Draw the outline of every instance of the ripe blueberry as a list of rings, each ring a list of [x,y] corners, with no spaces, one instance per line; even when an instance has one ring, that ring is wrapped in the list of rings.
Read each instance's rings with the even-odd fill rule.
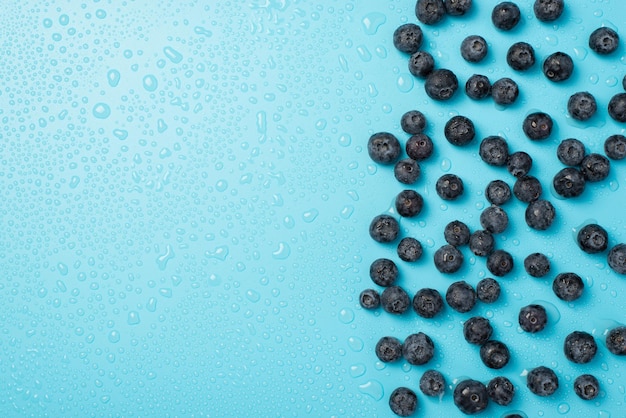
[[[414,53],[409,57],[408,64],[408,68],[411,74],[417,77],[422,78],[426,78],[433,72],[435,63],[433,56],[429,52],[420,50]]]
[[[418,0],[416,4],[415,11],[416,16],[419,21],[427,25],[433,25],[437,23],[445,16],[446,10],[444,5],[443,0]]]
[[[626,326],[618,326],[618,327],[611,329],[606,336],[606,340],[605,340],[607,348],[613,354],[622,356],[626,354]]]
[[[477,35],[470,35],[463,40],[461,44],[460,51],[463,58],[467,61],[471,63],[476,63],[482,61],[488,53],[488,46],[485,39],[481,36]]]
[[[564,8],[564,0],[535,0],[533,7],[534,13],[538,20],[545,22],[551,22],[559,18],[563,12]]]
[[[433,358],[435,346],[431,338],[427,335],[419,331],[418,333],[409,335],[405,340],[402,346],[402,354],[408,363],[415,365],[423,365],[429,362]]]
[[[393,242],[397,237],[399,233],[399,225],[396,219],[386,214],[382,214],[375,217],[370,224],[369,231],[370,236],[376,241],[380,243],[386,243]]]
[[[423,199],[421,195],[414,190],[407,189],[400,192],[397,196],[395,200],[395,204],[396,210],[400,216],[405,217],[413,217],[418,215],[422,211],[423,207]]]
[[[418,133],[411,136],[407,141],[405,148],[408,156],[412,159],[418,161],[422,161],[428,159],[432,155],[434,148],[433,143],[430,137],[422,133]]]
[[[389,399],[389,406],[393,413],[402,417],[406,417],[414,414],[415,410],[417,409],[418,401],[417,397],[414,391],[405,387],[399,387],[392,392]]]
[[[412,262],[416,261],[421,258],[423,252],[423,248],[421,244],[417,239],[410,237],[404,237],[399,243],[397,249],[397,253],[400,259],[407,262]]]
[[[492,274],[496,276],[501,277],[509,273],[513,269],[514,265],[513,259],[511,255],[507,252],[503,250],[496,250],[488,255],[487,262],[487,268]]]
[[[519,71],[523,71],[527,70],[532,67],[535,63],[535,56],[533,47],[529,44],[525,42],[517,42],[511,46],[508,50],[506,58],[508,65],[513,69]]]
[[[527,375],[527,386],[533,394],[544,397],[552,395],[558,389],[559,385],[558,378],[552,369],[544,366],[540,366],[531,370]]]
[[[436,183],[436,191],[440,198],[451,201],[451,200],[455,200],[463,194],[464,188],[463,182],[460,177],[453,174],[445,174],[439,178]]]
[[[525,258],[524,263],[524,267],[526,271],[530,276],[538,278],[543,277],[549,273],[550,269],[550,262],[546,255],[537,252],[529,255]]]
[[[493,234],[496,234],[504,232],[508,226],[509,221],[507,213],[500,207],[495,205],[491,205],[482,211],[480,217],[480,223],[483,228]]]
[[[387,363],[392,362],[399,360],[402,356],[402,344],[396,337],[386,336],[379,339],[375,347],[375,353],[378,358],[383,362]]]
[[[472,5],[472,0],[444,0],[444,4],[447,14],[451,16],[460,16],[466,14],[470,9]]]
[[[626,93],[618,93],[611,98],[608,105],[608,110],[609,116],[613,119],[618,122],[626,122]]]
[[[604,228],[597,224],[587,224],[578,231],[577,236],[577,244],[583,251],[589,254],[594,254],[602,252],[606,250],[608,246],[608,233]]]
[[[374,283],[380,286],[385,287],[391,286],[397,278],[399,273],[398,269],[396,265],[392,260],[385,258],[379,258],[374,261],[370,266],[370,272],[369,270],[370,277]]]
[[[378,308],[380,305],[380,295],[376,290],[372,289],[365,289],[360,293],[359,298],[359,302],[361,307],[368,310],[372,310]]]
[[[563,348],[565,356],[569,361],[580,364],[589,363],[595,357],[597,350],[597,345],[593,336],[587,332],[575,331],[569,334],[568,334],[564,341],[564,348]]]
[[[470,239],[469,244],[470,249],[475,255],[480,256],[486,256],[490,254],[493,250],[495,245],[495,241],[492,234],[490,232],[483,230],[477,230],[470,235]]]
[[[479,149],[479,154],[482,160],[486,163],[493,166],[503,166],[506,164],[509,157],[509,152],[508,145],[505,139],[499,136],[488,136],[482,140]]]
[[[471,415],[479,413],[485,410],[488,405],[489,399],[486,386],[482,383],[478,381],[470,379],[466,379],[458,383],[455,388],[453,394],[453,401],[460,411],[467,415]]]
[[[604,150],[607,157],[613,160],[621,160],[626,158],[626,137],[619,134],[609,136],[604,143]]]
[[[491,400],[497,404],[503,406],[507,406],[513,401],[515,393],[515,389],[511,381],[507,378],[503,376],[497,376],[489,381],[487,388],[488,395]]]
[[[413,135],[422,133],[426,127],[427,123],[427,119],[423,113],[417,110],[411,110],[403,114],[400,121],[402,130],[407,133]]]
[[[469,77],[465,85],[465,90],[468,97],[474,100],[479,100],[485,98],[489,96],[491,92],[491,84],[488,78],[483,75],[475,74]]]
[[[525,332],[534,333],[538,332],[544,329],[547,323],[548,319],[546,311],[543,306],[536,304],[532,304],[521,308],[518,317],[518,322],[520,326]]]
[[[420,389],[425,395],[430,396],[439,396],[443,394],[445,390],[446,384],[444,376],[440,372],[432,369],[425,372],[420,379],[419,384]]]
[[[401,183],[409,185],[415,183],[420,176],[421,172],[421,169],[418,163],[414,160],[410,158],[406,158],[399,161],[395,164],[394,169],[394,175],[397,180]]]
[[[446,301],[451,308],[458,312],[463,313],[471,311],[475,305],[477,297],[474,288],[465,281],[458,281],[451,284],[448,288],[446,294]]]
[[[480,355],[481,359],[486,366],[492,369],[500,369],[507,365],[510,360],[510,352],[506,344],[495,340],[489,340],[482,345],[480,349]]]
[[[546,58],[543,63],[543,73],[550,81],[559,82],[566,80],[570,77],[574,69],[573,59],[568,54],[561,52],[555,52]]]
[[[437,290],[429,288],[423,288],[416,293],[413,299],[413,308],[418,315],[424,318],[432,318],[438,314],[443,308],[443,299]]]
[[[572,138],[568,138],[560,142],[557,148],[557,158],[564,164],[570,166],[578,166],[582,161],[585,155],[585,147],[583,143],[577,139]]]
[[[541,196],[543,190],[541,184],[538,179],[532,176],[526,175],[518,178],[515,183],[513,189],[513,193],[517,199],[523,202],[528,203],[535,201]]]
[[[626,244],[620,243],[611,248],[608,254],[607,259],[609,265],[612,270],[619,274],[626,274]]]
[[[582,295],[584,288],[584,284],[582,278],[574,272],[559,273],[554,279],[552,288],[556,296],[562,300],[569,302],[577,299]]]
[[[501,180],[494,180],[489,183],[485,191],[485,196],[490,203],[494,205],[500,205],[504,204],[509,201],[512,195],[511,189],[507,183]]]
[[[575,119],[581,121],[585,121],[591,118],[597,112],[597,104],[593,95],[588,92],[578,92],[569,97],[567,107],[568,113]]]
[[[586,181],[582,173],[578,169],[571,167],[566,167],[555,174],[553,178],[553,187],[556,193],[565,198],[570,198],[579,196],[585,191]]]
[[[501,105],[510,105],[514,103],[517,99],[519,95],[519,88],[516,82],[509,78],[505,77],[497,80],[492,85],[491,90],[491,94],[493,98],[495,103]]]
[[[501,290],[499,283],[495,279],[491,278],[484,278],[479,281],[476,287],[477,299],[484,303],[493,303],[498,300],[500,296]]]
[[[580,167],[581,172],[587,181],[592,182],[596,182],[601,181],[608,177],[610,168],[610,161],[602,155],[597,153],[592,153],[585,156],[582,161]]]
[[[574,391],[581,399],[586,400],[592,400],[596,398],[599,394],[600,388],[599,382],[596,377],[590,374],[584,374],[577,377],[574,382]]]
[[[447,244],[434,251],[434,262],[435,266],[441,273],[450,274],[459,270],[462,266],[464,259],[463,254],[454,246]]]
[[[475,130],[473,122],[468,117],[458,115],[452,117],[446,124],[444,130],[444,134],[448,142],[456,146],[464,146],[469,144],[473,139],[475,135]]]
[[[528,226],[536,230],[546,230],[551,226],[556,216],[556,212],[553,205],[548,201],[539,199],[530,203],[526,209],[525,214],[525,220]]]
[[[382,292],[381,297],[381,304],[384,310],[389,313],[399,315],[405,312],[409,307],[411,303],[409,296],[405,290],[398,286],[389,286]]]
[[[455,74],[451,71],[447,69],[438,69],[431,72],[428,76],[424,84],[427,95],[434,100],[442,101],[450,99],[454,94],[458,88],[458,80]]]
[[[527,137],[532,140],[540,140],[545,139],[550,136],[553,126],[553,120],[549,115],[543,112],[534,112],[528,115],[527,115],[523,122],[522,128]]]
[[[455,220],[447,224],[444,230],[444,238],[448,244],[456,247],[468,244],[470,236],[470,231],[467,225],[459,220]]]
[[[619,44],[619,35],[612,29],[608,27],[600,27],[592,32],[589,37],[589,47],[598,54],[605,55],[609,54],[613,52],[618,48]]]
[[[393,134],[385,132],[380,132],[372,135],[368,142],[368,152],[371,159],[376,162],[382,164],[392,164],[400,157],[401,151],[400,143],[398,140]]]
[[[514,28],[519,23],[521,16],[520,9],[515,3],[506,1],[498,4],[493,9],[491,17],[493,25],[498,29],[504,31],[508,31]]]
[[[423,38],[423,33],[420,26],[413,23],[408,23],[400,26],[394,31],[393,38],[393,43],[396,48],[397,49],[402,52],[412,54],[418,51],[422,44]]]
[[[463,325],[463,334],[466,341],[471,344],[481,345],[488,341],[491,336],[493,332],[493,329],[490,322],[487,318],[477,316],[468,319]]]

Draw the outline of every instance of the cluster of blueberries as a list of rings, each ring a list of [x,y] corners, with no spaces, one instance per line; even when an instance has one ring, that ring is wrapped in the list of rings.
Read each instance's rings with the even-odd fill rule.
[[[538,179],[530,174],[533,159],[524,151],[510,152],[506,140],[499,136],[488,136],[480,142],[479,155],[486,164],[505,167],[515,179],[513,189],[503,180],[490,181],[484,193],[490,204],[480,215],[481,228],[473,231],[459,219],[448,223],[443,231],[446,244],[437,249],[433,256],[434,266],[443,274],[453,274],[463,266],[464,256],[459,247],[467,245],[474,255],[486,258],[486,267],[493,276],[503,277],[513,269],[514,261],[511,254],[495,247],[494,235],[506,231],[510,219],[502,206],[514,196],[526,204],[525,221],[534,230],[547,230],[557,216],[554,206],[542,197],[543,188]],[[607,179],[611,161],[626,158],[626,137],[612,134],[604,143],[605,156],[597,153],[586,153],[583,142],[572,138],[562,140],[557,149],[557,159],[566,166],[553,177],[554,192],[565,198],[580,197],[587,183]],[[383,165],[394,165],[394,176],[401,184],[412,185],[420,178],[420,163],[433,155],[434,143],[425,132],[427,117],[416,109],[402,115],[401,128],[410,136],[404,147],[408,157],[401,159],[402,147],[396,136],[388,132],[375,133],[368,141],[368,153],[372,160]],[[359,302],[364,309],[373,310],[381,307],[387,314],[402,315],[411,307],[421,318],[434,318],[444,307],[443,297],[436,289],[422,288],[411,298],[403,288],[394,284],[399,274],[398,266],[389,258],[379,258],[370,265],[370,277],[383,291],[371,288],[361,291]],[[434,100],[448,100],[458,88],[458,80],[451,70],[435,68],[433,56],[420,49],[424,35],[418,25],[410,23],[401,26],[394,32],[393,41],[398,50],[410,54],[409,69],[415,76],[424,78],[426,94]],[[473,379],[465,379],[456,384],[453,395],[455,405],[465,414],[474,414],[485,410],[490,400],[500,405],[510,405],[516,389],[506,376],[497,376],[486,384]],[[392,336],[381,337],[374,350],[379,360],[386,363],[404,359],[410,364],[425,365],[433,358],[436,346],[428,335],[421,332],[407,336],[403,342]],[[480,358],[487,368],[500,369],[509,363],[510,353],[506,343],[491,339],[493,328],[487,318],[476,316],[464,321],[463,332],[465,341],[480,346]],[[455,281],[446,290],[445,301],[454,310],[461,313],[471,312],[477,302],[495,303],[502,292],[497,280],[487,277],[479,281],[476,288],[464,281]],[[491,95],[496,103],[506,105],[514,102],[518,94],[516,82],[506,77],[491,85],[486,76],[474,75],[466,83],[466,92],[471,99],[480,99]],[[427,25],[437,24],[445,15],[462,16],[470,9],[473,0],[418,0],[415,11],[419,21]],[[594,337],[584,331],[574,331],[565,338],[563,349],[566,358],[575,363],[589,363],[598,349]],[[606,230],[598,224],[587,224],[577,232],[577,243],[581,250],[591,255],[608,250],[609,237]],[[558,377],[552,369],[541,365],[529,371],[526,377],[528,390],[539,396],[550,396],[559,388]],[[553,292],[561,300],[570,302],[580,298],[584,290],[584,282],[576,272],[558,273],[552,283]],[[452,145],[462,147],[471,143],[475,136],[474,124],[468,117],[454,116],[445,124],[444,135]],[[397,219],[389,214],[379,214],[369,225],[370,237],[380,243],[395,243],[401,229]],[[549,317],[544,306],[532,304],[519,309],[518,324],[523,331],[536,334],[546,327]],[[552,118],[544,112],[534,112],[524,119],[522,129],[529,139],[535,141],[550,137],[553,126]],[[567,54],[558,52],[545,59],[542,70],[547,78],[556,82],[570,78],[574,64]],[[400,217],[410,218],[420,215],[424,205],[423,197],[413,189],[404,189],[395,198],[395,210]],[[577,92],[569,98],[567,109],[572,118],[583,121],[592,117],[598,108],[595,99],[589,92]],[[392,411],[399,416],[413,415],[419,401],[414,391],[400,386],[390,394],[389,404]],[[520,20],[520,10],[513,2],[503,2],[493,8],[492,21],[496,28],[505,31],[512,29]],[[535,64],[534,50],[528,43],[518,42],[509,49],[506,62],[516,71],[523,71]],[[447,173],[436,180],[435,191],[440,198],[448,201],[458,199],[464,192],[463,181],[458,175]],[[609,54],[618,47],[618,34],[609,28],[603,27],[590,34],[589,47],[598,54]],[[431,369],[424,372],[419,383],[420,390],[427,396],[443,396],[447,381],[439,371]],[[487,54],[487,44],[483,37],[472,35],[462,41],[461,54],[468,62],[479,62]],[[564,0],[535,0],[534,12],[539,21],[549,22],[560,18],[564,8]],[[403,262],[419,261],[423,254],[422,244],[414,237],[403,237],[397,245],[397,255]],[[532,253],[524,259],[524,269],[531,277],[542,278],[550,272],[550,261],[544,253]],[[574,391],[581,399],[592,400],[599,394],[600,384],[594,375],[584,374],[575,379]],[[626,326],[617,326],[606,334],[606,347],[614,355],[626,355]],[[616,244],[607,253],[608,264],[617,273],[626,274],[626,244]],[[608,107],[609,115],[617,121],[626,122],[626,92],[612,97]],[[520,417],[510,413],[507,418]]]

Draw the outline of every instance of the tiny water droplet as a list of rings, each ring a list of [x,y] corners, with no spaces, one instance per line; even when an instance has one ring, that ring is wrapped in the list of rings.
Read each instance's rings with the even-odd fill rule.
[[[339,141],[339,145],[343,147],[347,147],[350,146],[352,139],[349,133],[343,133],[339,138],[338,143]]]
[[[246,295],[245,293],[247,299],[252,302],[255,303],[259,301],[261,297],[260,293],[255,290],[251,289],[250,289],[246,291]]]
[[[149,298],[146,308],[149,312],[154,312],[156,311],[157,299],[153,297]]]
[[[443,172],[447,172],[451,169],[452,165],[452,164],[451,160],[447,158],[443,158],[440,163],[440,167]]]

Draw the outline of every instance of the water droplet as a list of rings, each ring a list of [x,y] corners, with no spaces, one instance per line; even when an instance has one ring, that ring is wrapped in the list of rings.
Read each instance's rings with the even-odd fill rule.
[[[384,394],[384,390],[382,384],[375,380],[370,380],[365,383],[360,385],[359,386],[359,390],[364,394],[370,396],[377,401],[382,399]]]
[[[613,180],[609,182],[609,189],[614,192],[618,190],[619,188],[619,183],[617,180]]]
[[[69,20],[70,20],[68,15],[66,14],[61,14],[59,18],[59,23],[63,26],[65,26],[69,24]]]
[[[68,267],[66,264],[62,263],[58,263],[57,268],[59,272],[62,276],[66,276],[68,273]]]
[[[220,192],[224,192],[228,187],[228,182],[224,179],[219,179],[216,184],[215,189]]]
[[[255,303],[259,301],[261,297],[260,293],[255,290],[251,289],[248,289],[245,294],[247,299],[252,302]]]
[[[317,217],[319,214],[318,210],[314,209],[311,209],[303,213],[302,217],[304,222],[309,223],[313,222]]]
[[[279,259],[283,260],[288,258],[291,252],[290,246],[285,242],[280,242],[278,243],[278,247],[272,254],[272,255],[275,259]]]
[[[351,349],[356,352],[359,352],[363,350],[364,346],[364,341],[358,337],[353,336],[348,338],[348,344]]]
[[[450,159],[446,158],[444,158],[440,163],[440,167],[443,172],[448,172],[451,168],[452,164]]]
[[[165,253],[159,256],[156,261],[157,265],[162,272],[166,269],[168,261],[174,258],[175,256],[172,246],[168,244],[167,243]]]
[[[163,119],[159,118],[157,122],[157,131],[160,133],[162,133],[166,131],[168,127],[168,126]]]
[[[136,325],[140,323],[139,313],[136,311],[130,311],[128,314],[127,323],[130,325]]]
[[[611,418],[611,416],[610,412],[602,410],[598,412],[598,418]]]
[[[160,288],[159,290],[159,294],[162,296],[166,298],[170,298],[173,296],[173,292],[171,288]]]
[[[544,307],[548,316],[549,323],[553,325],[559,322],[561,315],[559,309],[555,305],[550,302],[543,300],[538,300],[531,303],[540,305]]]
[[[576,46],[578,47],[574,47],[574,54],[577,59],[581,60],[581,61],[585,59],[588,53],[588,50],[583,46]]]
[[[158,82],[155,76],[153,75],[145,75],[143,79],[143,86],[146,91],[151,92],[155,91],[156,90],[158,86]]]
[[[146,305],[146,310],[148,310],[150,312],[155,312],[156,310],[157,303],[157,299],[153,297],[150,297]]]
[[[347,324],[351,323],[354,319],[355,316],[353,311],[349,308],[345,308],[340,310],[339,314],[339,318],[342,323]]]
[[[603,15],[603,11],[600,9],[596,9],[593,13],[594,16],[597,17],[602,17]]]
[[[570,408],[570,406],[566,403],[562,403],[558,405],[558,409],[557,409],[560,414],[565,414],[569,412]]]
[[[339,140],[338,141],[340,146],[346,147],[350,146],[352,139],[350,135],[346,133],[343,133],[339,138]]]
[[[588,78],[590,83],[594,85],[595,85],[598,83],[599,79],[599,75],[595,73],[591,73]]]
[[[369,13],[363,17],[362,22],[363,27],[364,31],[367,35],[375,35],[380,26],[386,22],[386,17],[384,14],[377,12]]]
[[[367,62],[371,61],[372,57],[371,53],[365,45],[359,45],[356,49],[356,51],[359,57],[363,62]]]
[[[121,337],[119,331],[115,330],[111,330],[108,335],[108,340],[112,343],[116,343],[120,341]]]
[[[125,140],[128,136],[128,131],[119,129],[114,129],[113,131],[113,135],[117,137],[117,138],[121,140]]]
[[[204,255],[208,258],[214,258],[219,260],[224,261],[229,253],[229,248],[226,246],[218,246],[212,251],[206,251]]]
[[[354,207],[351,205],[347,205],[343,207],[340,213],[340,216],[344,219],[349,219],[353,213],[354,211]]]
[[[168,46],[163,49],[163,51],[165,55],[172,63],[176,64],[181,62],[183,58],[182,54],[181,54],[170,46]]]
[[[605,83],[608,87],[613,87],[617,85],[618,84],[618,80],[617,77],[613,76],[610,76],[606,78]]]
[[[402,73],[398,75],[396,83],[398,90],[403,93],[407,93],[411,91],[413,89],[414,85],[414,77],[411,75],[406,73]]]
[[[107,72],[107,80],[109,84],[111,87],[115,87],[118,85],[121,78],[121,75],[119,71],[115,69],[112,69]]]
[[[350,367],[350,375],[354,378],[359,377],[365,374],[366,370],[366,366],[362,363],[358,363],[351,366]]]
[[[548,45],[555,46],[558,44],[558,38],[554,35],[549,35],[545,37],[546,42]]]
[[[209,37],[212,36],[212,32],[209,30],[205,28],[200,26],[196,26],[195,28],[194,26],[194,33],[205,36]]]
[[[109,117],[111,112],[110,106],[104,103],[97,103],[93,108],[93,115],[97,118],[101,119],[105,119]]]

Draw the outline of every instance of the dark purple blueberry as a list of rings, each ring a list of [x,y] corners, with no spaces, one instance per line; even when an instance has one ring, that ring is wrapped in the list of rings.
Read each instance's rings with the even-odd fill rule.
[[[477,230],[470,235],[470,239],[469,244],[470,249],[475,255],[480,256],[486,256],[490,254],[494,249],[495,241],[492,234],[487,231],[483,230]]]
[[[613,52],[618,48],[619,44],[619,35],[613,29],[606,27],[600,27],[592,32],[589,37],[589,45],[590,49],[599,54],[603,55],[607,55]]]
[[[608,106],[608,112],[610,117],[616,121],[621,123],[626,122],[626,93],[619,93],[611,97]]]
[[[552,287],[555,294],[559,299],[569,302],[573,301],[581,297],[584,290],[584,283],[582,279],[578,274],[570,272],[558,274],[554,279]]]
[[[522,127],[525,134],[530,140],[541,140],[549,137],[553,128],[553,120],[547,113],[541,112],[533,112],[524,119]]]
[[[626,137],[620,134],[610,135],[605,141],[604,144],[604,150],[606,155],[609,159],[616,160],[621,160],[626,158]]]
[[[597,353],[597,345],[593,336],[587,332],[579,331],[574,331],[567,335],[564,341],[564,348],[563,348],[565,356],[568,360],[578,364],[585,364],[591,362]]]
[[[518,322],[523,331],[530,333],[536,333],[542,331],[546,327],[548,319],[546,311],[543,306],[536,304],[531,304],[521,308],[518,317]]]
[[[489,183],[485,191],[485,196],[491,204],[500,206],[504,204],[509,201],[512,195],[511,189],[507,183],[501,180],[494,180]]]
[[[488,319],[483,317],[476,316],[468,319],[463,326],[463,334],[466,341],[471,344],[481,345],[488,341],[493,333],[493,329]]]
[[[457,312],[464,313],[471,311],[475,305],[477,297],[474,288],[465,281],[458,281],[453,283],[448,287],[445,298],[449,306]]]
[[[513,193],[520,202],[529,203],[535,201],[540,198],[543,190],[541,184],[538,179],[533,176],[526,175],[518,178],[515,183],[513,189]]]
[[[371,264],[369,272],[371,280],[376,284],[383,287],[387,287],[392,285],[397,278],[399,273],[398,269],[396,265],[392,260],[385,258],[378,258]]]
[[[558,378],[552,369],[544,366],[540,366],[531,370],[527,375],[527,386],[531,392],[539,396],[546,397],[555,393],[559,386]]]
[[[408,262],[412,262],[416,261],[420,259],[423,253],[423,248],[421,244],[417,239],[410,237],[404,237],[399,243],[397,249],[397,253],[399,258],[404,261]]]
[[[410,335],[406,338],[402,346],[402,352],[403,356],[407,362],[413,365],[423,365],[429,362],[433,358],[435,346],[431,338],[422,332],[418,332]]]
[[[397,338],[389,336],[384,337],[380,338],[375,347],[375,353],[378,358],[383,362],[387,363],[392,362],[399,360],[402,356],[402,343]]]
[[[455,272],[459,270],[462,266],[464,259],[463,254],[455,247],[451,245],[447,244],[437,249],[434,255],[434,264],[438,271],[445,274],[450,274]]]
[[[521,13],[519,7],[515,3],[506,1],[496,5],[492,11],[491,19],[494,26],[498,29],[504,31],[508,31],[514,28],[519,22],[521,18]]]
[[[607,333],[605,341],[608,350],[613,354],[617,355],[622,356],[626,355],[626,326],[619,326],[612,329]]]
[[[591,118],[597,112],[597,104],[593,95],[588,92],[577,92],[570,96],[567,106],[568,113],[575,119],[581,121],[585,121]]]
[[[610,161],[602,155],[597,153],[590,153],[583,158],[580,167],[581,172],[586,180],[590,182],[598,182],[607,178],[610,170]]]
[[[423,199],[421,195],[414,190],[407,189],[400,192],[397,196],[395,200],[395,206],[397,211],[400,216],[405,217],[414,217],[418,215],[422,212],[423,206]]]
[[[469,144],[475,138],[475,130],[473,122],[468,117],[458,115],[452,117],[446,124],[444,130],[444,135],[450,143],[456,146],[464,146]]]
[[[600,391],[600,386],[599,382],[596,377],[590,374],[584,374],[577,377],[574,382],[574,391],[581,399],[586,400],[591,400],[595,399],[598,395]]]
[[[472,5],[472,0],[444,0],[444,4],[447,14],[451,16],[461,16],[467,13],[470,9]]]
[[[481,302],[489,304],[495,302],[499,299],[501,292],[501,288],[499,284],[495,279],[491,278],[484,278],[477,283],[476,289],[477,297]]]
[[[529,255],[525,258],[524,263],[524,267],[526,271],[529,275],[533,277],[540,278],[546,276],[550,271],[550,262],[547,256],[541,253],[536,252]]]
[[[403,131],[409,134],[414,135],[422,133],[426,127],[427,123],[427,119],[423,113],[417,110],[411,110],[403,114],[401,118],[401,127]]]
[[[489,399],[486,386],[482,383],[478,381],[470,379],[466,379],[458,383],[454,389],[453,398],[454,403],[461,412],[468,415],[471,415],[479,413],[483,411],[488,407]]]
[[[572,138],[568,138],[560,142],[557,148],[557,158],[564,164],[570,166],[578,166],[582,161],[585,155],[585,146],[580,140]]]
[[[369,234],[376,242],[385,243],[393,242],[397,237],[399,233],[399,225],[396,219],[388,215],[382,214],[375,217],[372,221],[369,228]]]
[[[480,223],[483,228],[493,234],[496,234],[504,232],[508,226],[509,222],[508,216],[506,212],[500,207],[495,205],[491,205],[482,211],[480,217]]]
[[[464,191],[464,187],[463,182],[461,178],[453,174],[445,174],[439,178],[436,183],[436,191],[439,197],[445,200],[451,201],[455,200],[461,196]]]
[[[514,265],[513,259],[511,255],[507,252],[503,250],[496,250],[488,255],[487,262],[487,267],[490,272],[497,277],[501,277],[506,275],[513,269]]]
[[[491,84],[488,78],[483,75],[475,74],[469,77],[465,85],[465,90],[468,97],[474,100],[479,100],[483,99],[487,97],[491,94]]]
[[[359,297],[359,301],[360,305],[363,309],[372,310],[378,308],[380,305],[380,294],[374,289],[365,289],[360,293]]]
[[[503,166],[507,163],[509,156],[508,144],[505,139],[499,136],[488,136],[482,140],[479,149],[479,154],[482,160],[486,163],[493,166]]]
[[[608,254],[607,259],[609,265],[612,270],[619,274],[626,274],[626,244],[620,243],[611,248]]]
[[[491,89],[491,95],[495,103],[501,105],[510,105],[514,103],[517,99],[519,95],[519,88],[516,82],[509,78],[505,77],[497,80],[492,84]]]
[[[535,63],[535,55],[533,47],[529,44],[525,42],[517,42],[512,45],[508,50],[506,58],[508,65],[513,69],[519,71],[523,71],[527,70],[532,67]]]
[[[532,159],[528,153],[521,151],[510,154],[507,163],[507,169],[511,175],[518,178],[527,175],[532,167]]]
[[[394,31],[393,38],[393,43],[397,50],[405,53],[412,54],[418,51],[422,44],[423,38],[423,33],[420,27],[413,23],[408,23],[400,26]]]
[[[554,82],[560,82],[569,79],[574,69],[573,59],[568,54],[561,52],[556,52],[545,58],[543,65],[543,72],[547,79]]]
[[[446,11],[443,0],[418,0],[416,4],[415,11],[416,16],[419,21],[427,25],[433,25],[437,23],[442,20],[445,15]]]
[[[394,169],[394,175],[396,179],[401,183],[409,185],[415,183],[420,176],[421,173],[421,169],[418,163],[414,160],[410,158],[406,158],[399,161],[395,164]]]
[[[426,78],[433,72],[435,64],[433,56],[429,52],[420,50],[414,53],[409,57],[408,64],[408,68],[411,74],[417,77],[422,78]]]
[[[413,415],[418,405],[418,400],[414,391],[405,387],[399,387],[392,392],[389,399],[389,405],[392,412],[397,415],[403,417],[407,417]]]
[[[424,85],[427,95],[432,99],[439,101],[444,101],[452,98],[458,87],[458,80],[455,74],[451,71],[447,69],[438,69],[431,72],[428,76]]]
[[[587,224],[578,231],[577,236],[577,244],[583,251],[589,254],[594,254],[602,252],[606,250],[608,246],[608,233],[603,227],[597,224]]]
[[[487,388],[488,395],[491,400],[497,404],[503,406],[507,406],[513,401],[515,393],[515,389],[511,381],[507,378],[503,376],[497,376],[489,381]]]
[[[384,310],[389,313],[399,315],[404,313],[409,307],[411,303],[409,296],[405,290],[398,286],[389,286],[382,292],[381,297],[381,304]]]
[[[432,318],[438,314],[443,308],[443,299],[437,290],[428,288],[423,288],[416,293],[413,299],[413,308],[418,315],[424,318]]]
[[[554,206],[548,201],[539,199],[530,203],[526,209],[525,214],[525,220],[528,226],[536,230],[547,230],[552,224],[556,216],[556,212]]]
[[[444,238],[448,244],[452,245],[456,247],[465,245],[469,243],[470,231],[467,225],[461,221],[456,220],[447,224],[444,230]]]
[[[385,132],[380,132],[372,135],[368,142],[368,152],[371,159],[380,164],[392,164],[400,157],[401,151],[401,146],[399,141],[393,134]]]
[[[467,61],[471,63],[476,63],[482,61],[488,53],[488,46],[486,40],[482,36],[476,35],[470,35],[463,40],[461,44],[460,51],[463,58]]]
[[[427,159],[433,154],[434,148],[433,142],[430,137],[422,133],[418,133],[411,136],[407,141],[405,148],[408,156],[414,160],[418,161],[422,161]]]
[[[486,366],[492,369],[500,369],[507,365],[510,360],[510,352],[507,346],[503,342],[494,340],[489,340],[482,345],[480,349],[480,355],[481,359]]]
[[[441,396],[445,392],[446,384],[444,376],[440,372],[432,369],[425,372],[420,379],[419,384],[420,389],[425,395],[430,396]]]
[[[534,13],[537,19],[543,22],[551,22],[559,18],[562,14],[564,10],[564,0],[535,0],[533,8]]]

